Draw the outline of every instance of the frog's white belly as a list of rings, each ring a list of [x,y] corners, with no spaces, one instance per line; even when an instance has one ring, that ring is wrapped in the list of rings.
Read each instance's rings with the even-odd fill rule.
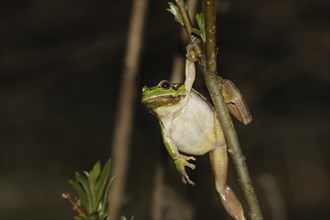
[[[192,92],[189,100],[179,114],[168,122],[165,131],[171,139],[178,149],[181,152],[193,155],[202,155],[212,150],[216,147],[223,144],[221,138],[223,135],[218,121],[215,117],[214,111],[210,105],[196,93]]]

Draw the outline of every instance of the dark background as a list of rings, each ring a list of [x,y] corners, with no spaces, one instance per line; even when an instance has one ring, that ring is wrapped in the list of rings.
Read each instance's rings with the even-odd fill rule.
[[[1,110],[1,150],[0,218],[4,220],[72,219],[73,212],[61,197],[62,192],[71,191],[66,180],[73,177],[75,171],[89,170],[97,160],[106,161],[110,153],[118,100],[118,94],[123,64],[131,5],[131,1],[52,1],[5,1],[0,4],[1,62]],[[329,57],[329,3],[325,1],[218,1],[218,43],[219,47],[218,66],[221,75],[234,81],[244,94],[254,117],[252,124],[245,126],[236,123],[239,136],[260,201],[266,219],[329,219]],[[184,48],[179,42],[180,27],[166,10],[168,1],[150,1],[146,22],[136,96],[136,100],[127,185],[121,213],[127,216],[134,214],[137,220],[150,218],[151,198],[156,164],[163,164],[165,176],[167,211],[181,213],[180,202],[189,204],[193,207],[195,219],[227,219],[214,188],[213,178],[207,156],[199,157],[196,163],[197,169],[189,174],[196,183],[197,187],[184,186],[165,151],[161,139],[157,121],[140,103],[140,87],[154,85],[159,81],[170,77],[173,55],[178,52],[184,56]],[[241,194],[232,164],[229,171],[230,181],[237,194]],[[198,76],[194,87],[206,95],[202,77]]]

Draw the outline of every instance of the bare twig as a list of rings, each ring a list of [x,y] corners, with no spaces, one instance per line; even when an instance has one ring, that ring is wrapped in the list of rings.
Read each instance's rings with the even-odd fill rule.
[[[191,20],[188,13],[187,8],[185,4],[182,0],[175,0],[177,5],[183,21],[184,21],[184,24],[187,35],[190,40],[191,37],[192,29],[192,25]]]
[[[236,131],[235,129],[228,110],[221,92],[222,80],[217,74],[216,59],[217,52],[216,43],[216,11],[215,0],[204,0],[205,27],[206,33],[206,63],[200,61],[204,75],[205,83],[208,89],[224,134],[238,175],[239,181],[250,210],[250,218],[253,220],[259,220],[263,219],[260,208],[250,177],[245,159],[240,147]],[[188,14],[185,8],[183,0],[176,0],[177,5],[181,14],[187,34],[191,39],[191,22]],[[200,47],[195,47],[200,51],[195,51],[203,56]]]
[[[210,93],[211,98],[214,104],[217,114],[219,120],[227,141],[228,145],[238,176],[240,184],[248,204],[250,212],[250,218],[253,220],[262,219],[262,216],[260,208],[251,180],[247,166],[245,157],[242,152],[237,134],[228,110],[221,92],[221,80],[214,80],[217,75],[216,57],[217,53],[216,40],[216,9],[215,0],[204,0],[205,26],[207,42],[206,43],[206,56],[207,74],[205,78],[206,85]]]
[[[77,212],[79,216],[83,217],[87,217],[86,211],[85,210],[81,205],[79,200],[75,199],[73,199],[69,193],[64,193],[62,194],[62,198],[64,198],[71,206],[73,210]]]
[[[180,53],[176,53],[173,60],[173,67],[171,75],[171,82],[182,82],[183,80],[183,74],[182,74],[184,67],[184,58],[180,50]],[[188,9],[190,14],[195,14],[197,6],[198,0],[187,0],[187,9]],[[182,30],[180,36],[181,34],[181,40],[179,41],[186,42],[187,38],[187,35],[185,29],[180,29]]]
[[[120,97],[118,106],[118,115],[115,126],[114,133],[115,131],[112,149],[112,156],[113,160],[111,169],[111,173],[115,176],[115,180],[110,188],[109,195],[109,215],[111,219],[118,219],[120,206],[121,206],[121,200],[126,180],[126,176],[128,163],[131,128],[132,128],[132,120],[134,105],[136,83],[135,79],[138,72],[139,57],[142,43],[142,37],[146,12],[147,10],[148,0],[136,0],[133,2],[132,13],[129,29],[126,55],[124,63],[124,69],[120,91]]]

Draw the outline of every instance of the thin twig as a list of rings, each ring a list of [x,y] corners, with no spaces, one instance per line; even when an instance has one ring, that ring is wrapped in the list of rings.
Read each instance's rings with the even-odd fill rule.
[[[177,6],[181,15],[184,24],[184,28],[186,31],[187,35],[190,42],[193,42],[197,40],[192,34],[192,23],[187,9],[183,0],[175,0]],[[204,76],[207,70],[206,69],[205,56],[203,51],[198,42],[193,45],[194,49],[194,50],[199,57],[198,61],[202,71]]]
[[[237,134],[228,110],[221,92],[222,80],[217,74],[216,59],[217,54],[216,41],[216,13],[215,0],[204,0],[205,27],[206,33],[206,68],[202,65],[202,71],[203,69],[205,83],[208,89],[224,134],[228,145],[228,150],[231,154],[238,176],[241,187],[248,204],[250,212],[249,215],[251,220],[261,220],[263,219],[258,201],[251,180],[248,170],[245,157],[242,152],[240,146]],[[176,0],[177,5],[181,14],[187,34],[191,39],[191,24],[188,13],[185,8],[184,0]],[[195,51],[203,57],[200,47],[197,47],[200,51]]]
[[[180,51],[178,50],[174,57],[173,62],[173,69],[172,69],[170,81],[173,82],[182,82],[183,80],[183,75],[182,73],[184,68],[184,64],[185,60],[184,59],[184,55],[183,57],[180,49]],[[196,12],[196,10],[199,0],[188,0],[186,1],[187,7],[187,11],[188,9],[190,14],[195,14]],[[186,42],[188,37],[186,33],[186,29],[181,29],[180,38],[180,44]]]
[[[79,216],[83,217],[87,217],[86,211],[85,210],[81,205],[79,200],[75,199],[73,199],[69,193],[64,193],[62,194],[62,198],[63,198],[69,203],[73,210],[77,212]]]
[[[189,16],[189,14],[187,10],[186,4],[181,0],[176,0],[176,5],[177,3],[178,8],[183,20],[185,25],[185,29],[188,37],[190,40],[191,36],[192,30],[192,25],[191,20]]]

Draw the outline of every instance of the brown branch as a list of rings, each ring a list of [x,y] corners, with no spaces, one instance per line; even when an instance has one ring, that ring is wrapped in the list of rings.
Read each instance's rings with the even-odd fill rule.
[[[148,0],[134,0],[132,8],[132,14],[129,29],[126,55],[124,63],[124,70],[120,90],[120,95],[118,107],[118,115],[116,118],[114,138],[112,146],[112,160],[111,173],[115,176],[115,180],[110,188],[108,202],[109,200],[109,213],[110,219],[119,219],[119,212],[126,179],[127,169],[129,158],[130,135],[131,135],[133,116],[134,105],[136,90],[136,76],[138,72],[139,58],[141,50],[145,16],[147,11]]]
[[[239,181],[250,210],[250,219],[255,220],[259,220],[263,219],[260,208],[251,180],[246,164],[245,157],[242,152],[240,146],[237,134],[228,110],[221,92],[222,82],[223,81],[217,74],[216,57],[217,53],[216,42],[216,11],[215,0],[204,0],[205,27],[206,33],[206,62],[204,66],[204,61],[199,60],[203,70],[205,83],[209,91],[213,103],[227,142],[228,144],[228,150],[231,154],[238,175]],[[191,23],[187,12],[185,8],[183,0],[176,0],[177,5],[181,14],[187,34],[191,38]],[[199,57],[204,58],[199,46],[195,47],[200,51],[195,51],[201,56]]]
[[[69,193],[64,193],[62,194],[62,198],[63,198],[69,203],[73,210],[77,212],[79,216],[83,217],[87,217],[87,214],[85,210],[81,205],[79,200],[75,199],[73,199]]]
[[[183,77],[182,73],[184,68],[184,58],[180,50],[180,54],[178,51],[175,55],[173,61],[173,67],[170,81],[173,82],[181,82],[183,81]],[[200,1],[196,0],[187,0],[187,14],[189,14],[188,11],[189,9],[190,14],[195,14],[198,2]],[[180,40],[182,42],[186,42],[187,40],[188,35],[187,34],[186,29],[181,29]]]
[[[216,43],[216,11],[215,0],[204,0],[205,23],[206,37],[207,40],[206,45],[206,62],[207,74],[205,78],[205,81],[216,110],[218,118],[226,138],[231,155],[238,175],[239,181],[245,197],[249,206],[250,214],[250,218],[254,220],[262,219],[262,216],[258,201],[255,193],[248,170],[245,158],[240,147],[239,140],[235,129],[228,110],[221,92],[221,88],[222,84],[221,80],[215,80],[217,75],[216,56],[217,52]]]
[[[192,25],[191,20],[188,13],[187,8],[185,4],[182,0],[175,0],[182,18],[183,19],[186,32],[189,39],[191,38],[192,29]]]

